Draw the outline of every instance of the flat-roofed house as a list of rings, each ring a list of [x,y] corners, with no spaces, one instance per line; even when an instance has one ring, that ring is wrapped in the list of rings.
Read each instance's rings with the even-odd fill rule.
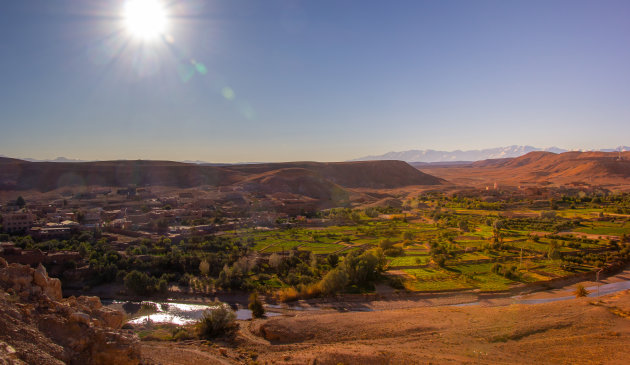
[[[14,213],[3,214],[3,223],[2,223],[4,231],[11,233],[16,232],[23,232],[29,230],[33,225],[34,219],[33,215],[29,212],[16,212]]]

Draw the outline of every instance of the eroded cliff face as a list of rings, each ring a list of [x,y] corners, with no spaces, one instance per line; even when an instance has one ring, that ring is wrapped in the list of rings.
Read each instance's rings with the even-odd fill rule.
[[[41,265],[36,269],[20,264],[9,264],[0,257],[0,339],[0,364],[138,364],[140,360],[140,346],[138,338],[130,332],[120,329],[124,318],[122,313],[102,306],[99,297],[76,297],[62,298],[60,281],[47,275],[46,269]]]

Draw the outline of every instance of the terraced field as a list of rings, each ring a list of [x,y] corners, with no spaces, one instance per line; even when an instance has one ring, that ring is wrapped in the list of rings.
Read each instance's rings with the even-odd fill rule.
[[[615,247],[610,241],[630,233],[630,221],[622,219],[601,220],[601,209],[569,209],[548,213],[530,209],[515,210],[507,212],[477,209],[456,209],[448,212],[448,220],[431,218],[421,214],[404,219],[363,218],[359,221],[346,224],[312,228],[294,228],[285,230],[243,231],[234,234],[250,244],[251,248],[265,256],[273,253],[288,254],[293,250],[308,251],[322,258],[334,254],[341,257],[352,250],[362,250],[383,247],[387,266],[386,276],[399,278],[408,291],[437,291],[471,289],[486,291],[507,290],[516,285],[549,280],[595,269],[606,260],[605,253]],[[568,226],[564,231],[555,227]],[[466,221],[466,225],[457,224],[458,221]],[[589,234],[580,238],[579,233]]]

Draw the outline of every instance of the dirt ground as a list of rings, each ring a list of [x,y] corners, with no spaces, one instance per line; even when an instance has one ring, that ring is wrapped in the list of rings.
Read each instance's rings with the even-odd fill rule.
[[[296,315],[251,321],[242,321],[235,340],[221,343],[205,344],[200,342],[178,343],[143,342],[143,355],[148,363],[163,364],[264,363],[293,364],[421,364],[435,363],[528,364],[537,363],[626,364],[630,355],[630,290],[598,298],[584,298],[534,305],[515,304],[495,307],[473,306],[455,306],[423,307],[372,312],[326,313],[305,311]]]

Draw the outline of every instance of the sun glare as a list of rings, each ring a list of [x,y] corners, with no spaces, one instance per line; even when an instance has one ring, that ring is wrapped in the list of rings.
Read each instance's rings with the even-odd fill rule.
[[[145,40],[149,40],[154,39],[163,34],[166,29],[168,21],[166,12],[160,1],[156,0],[130,0],[126,2],[124,9],[124,17],[126,28],[132,36]]]

